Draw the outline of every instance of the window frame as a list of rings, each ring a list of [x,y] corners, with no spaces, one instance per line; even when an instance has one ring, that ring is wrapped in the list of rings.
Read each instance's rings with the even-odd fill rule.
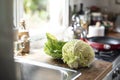
[[[14,19],[14,27],[17,28],[19,27],[19,23],[21,18],[23,18],[23,10],[24,12],[23,7],[23,0],[14,0],[14,6],[13,4],[14,13],[13,11]],[[62,14],[63,16],[63,26],[68,26],[69,24],[69,12],[68,14],[69,10],[69,6],[68,8],[69,4],[69,0],[63,0],[64,2],[64,4],[63,4],[65,8],[64,9]]]
[[[14,25],[14,27],[16,28],[20,27],[19,26],[20,19],[23,17],[23,0],[13,0],[13,17],[14,21],[13,19]]]

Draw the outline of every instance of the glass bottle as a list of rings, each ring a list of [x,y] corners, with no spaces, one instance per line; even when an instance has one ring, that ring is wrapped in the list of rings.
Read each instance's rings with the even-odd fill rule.
[[[26,25],[25,20],[21,20],[20,22],[20,26],[18,34],[19,42],[20,40],[20,45],[22,46],[21,53],[23,55],[28,54],[30,49],[30,45],[29,36],[29,32],[26,28]]]
[[[80,3],[80,10],[78,11],[79,19],[80,19],[79,22],[80,26],[82,27],[84,23],[85,19],[84,16],[85,18],[83,8],[83,3]]]
[[[84,6],[83,3],[80,3],[80,9],[78,13],[79,17],[79,23],[81,27],[87,31],[88,29],[88,25],[87,16],[88,18],[87,14],[83,9]]]
[[[74,3],[72,15],[77,14],[77,5],[75,4]]]
[[[72,14],[72,22],[76,22],[76,17],[78,17],[77,10],[77,6],[78,5],[74,4]]]
[[[78,13],[80,15],[84,15],[83,4],[84,3],[80,3],[80,9]]]

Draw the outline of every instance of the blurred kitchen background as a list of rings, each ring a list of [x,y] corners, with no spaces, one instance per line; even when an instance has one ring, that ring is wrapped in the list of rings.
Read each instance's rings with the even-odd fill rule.
[[[19,33],[19,28],[21,31],[21,28],[27,31],[27,41],[31,40],[30,41],[30,48],[34,48],[35,49],[43,47],[45,35],[46,32],[50,32],[56,35],[57,35],[58,38],[62,37],[62,39],[67,40],[69,40],[75,38],[79,38],[83,37],[83,35],[90,37],[89,36],[89,27],[99,27],[99,29],[102,25],[107,32],[116,32],[120,33],[120,0],[0,0],[0,28],[1,26],[0,33],[0,54],[1,52],[0,59],[0,63],[2,63],[0,67],[1,77],[2,80],[14,80],[14,77],[11,75],[16,73],[14,73],[13,58],[14,54],[13,49],[15,45],[13,47],[12,41],[13,43],[13,35],[14,37],[14,42],[19,40],[18,35],[15,35]],[[108,33],[104,32],[104,34],[99,36],[104,36]],[[23,40],[26,39],[26,36],[23,36]],[[90,36],[94,36],[94,33],[90,35]],[[14,30],[15,34],[12,34]],[[82,8],[82,11],[79,9]],[[12,68],[7,68],[7,67],[11,67]],[[7,73],[9,74],[7,76],[6,72]],[[42,6],[38,5],[42,4]],[[75,11],[75,7],[76,5],[76,9]],[[81,37],[81,33],[82,33],[82,36]],[[85,34],[83,32],[84,32],[85,30]],[[82,17],[84,16],[85,18]],[[5,77],[8,76],[10,77]]]
[[[65,40],[70,40],[70,39],[83,37],[83,35],[88,37],[95,36],[103,36],[107,34],[107,32],[113,32],[111,31],[119,32],[119,15],[120,9],[119,11],[120,1],[118,0],[99,0],[101,1],[95,0],[62,0],[58,1],[52,0],[35,0],[37,1],[31,0],[32,1],[26,0],[15,0],[14,3],[14,20],[15,30],[17,27],[17,29],[21,28],[20,24],[21,20],[25,20],[26,29],[27,31],[28,29],[31,40],[32,41],[38,41],[38,43],[36,44],[37,43],[32,44],[31,42],[31,45],[34,45],[41,44],[40,46],[36,46],[35,48],[39,48],[43,46],[45,35],[46,32],[50,32],[52,33],[60,39]],[[99,27],[94,27],[97,26]],[[17,2],[17,6],[16,4]],[[96,23],[97,21],[97,25]]]
[[[107,34],[109,32],[115,31],[116,32],[120,32],[119,25],[119,15],[120,11],[119,9],[120,5],[119,0],[98,0],[100,1],[94,0],[70,0],[69,5],[69,25],[73,27],[74,29],[74,33],[76,34],[76,38],[78,38],[82,35],[79,35],[80,31],[77,31],[79,26],[84,27],[82,28],[87,29],[87,35],[88,37],[95,36],[103,36]],[[97,27],[99,26],[100,29],[96,28]],[[101,30],[100,33],[98,33],[99,31],[100,30]],[[101,26],[103,27],[100,28],[100,26]],[[98,32],[94,32],[97,31],[98,31]]]

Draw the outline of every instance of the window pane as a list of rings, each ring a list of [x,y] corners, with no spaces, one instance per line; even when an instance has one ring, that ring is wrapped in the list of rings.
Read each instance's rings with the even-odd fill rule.
[[[57,29],[62,26],[63,26],[63,21],[66,21],[62,19],[64,18],[62,17],[64,17],[65,20],[65,16],[63,15],[67,15],[68,14],[64,12],[65,8],[65,0],[24,0],[24,18],[28,20],[25,21],[27,21],[27,25],[30,31],[31,31],[31,35],[35,35],[51,31],[52,32],[57,32],[59,31],[55,29]]]
[[[46,32],[50,32],[56,35],[60,34],[65,28],[63,24],[67,21],[67,18],[66,18],[68,14],[66,13],[69,12],[65,9],[68,8],[65,6],[68,6],[64,3],[69,0],[15,0],[15,4],[16,2],[14,9],[15,7],[15,23],[18,25],[15,25],[19,27],[19,25],[20,19],[24,18],[26,22],[26,28],[29,30],[30,36],[31,41],[37,41],[41,42],[39,44],[43,44],[44,43],[40,40],[43,40],[45,38],[45,34]],[[37,45],[38,45],[38,43],[36,44]],[[33,45],[33,42],[32,43]]]

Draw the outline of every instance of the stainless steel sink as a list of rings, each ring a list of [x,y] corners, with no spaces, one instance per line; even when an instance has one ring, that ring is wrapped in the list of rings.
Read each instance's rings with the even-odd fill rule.
[[[20,58],[15,58],[16,70],[16,72],[17,80],[74,80],[82,74],[78,71],[67,68],[65,68],[57,66],[52,65],[45,63],[40,62],[26,59]]]

